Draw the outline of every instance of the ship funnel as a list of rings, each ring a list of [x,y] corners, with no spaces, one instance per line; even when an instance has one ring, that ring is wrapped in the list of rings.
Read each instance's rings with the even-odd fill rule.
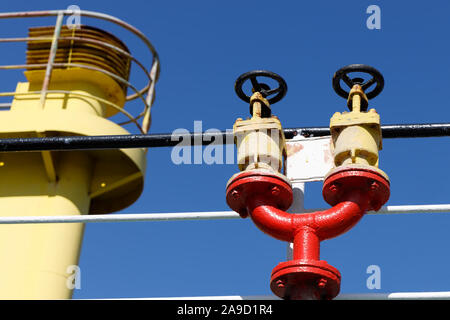
[[[69,136],[125,135],[133,131],[145,134],[149,129],[151,117],[150,111],[159,70],[158,56],[152,45],[141,32],[119,19],[99,13],[80,11],[81,16],[106,20],[128,30],[142,40],[152,56],[151,65],[147,68],[132,55],[132,51],[116,36],[95,26],[79,25],[75,28],[63,25],[64,16],[72,11],[48,11],[42,12],[12,13],[0,14],[0,18],[15,18],[57,16],[56,25],[48,27],[30,27],[27,37],[0,39],[0,43],[27,42],[26,64],[1,66],[0,69],[24,69],[24,81],[18,83],[14,92],[0,93],[0,97],[12,96],[12,101],[6,110],[0,112],[0,138]],[[143,190],[146,163],[146,148],[134,149],[0,153],[0,216],[39,216],[97,214],[109,213],[123,209],[135,202]],[[73,275],[71,271],[78,263],[84,225],[79,223],[69,224],[0,225],[0,295],[0,299],[62,299],[71,297],[73,287],[68,283]],[[148,82],[138,87],[130,79],[132,65],[145,74]],[[141,103],[144,107],[136,116],[126,108],[134,100],[133,106]],[[120,123],[115,119],[126,119]]]

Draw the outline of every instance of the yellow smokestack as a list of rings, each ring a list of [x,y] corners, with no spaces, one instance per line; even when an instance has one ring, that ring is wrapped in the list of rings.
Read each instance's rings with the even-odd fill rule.
[[[49,56],[51,40],[33,40],[28,42],[27,64],[31,67],[24,73],[28,81],[18,83],[11,109],[0,113],[0,138],[82,135],[119,135],[130,133],[107,118],[115,114],[125,105],[126,87],[117,77],[128,80],[130,69],[129,58],[114,51],[88,41],[60,40],[48,90],[43,105],[40,92],[45,76],[45,66],[37,67],[32,65],[46,64]],[[143,190],[143,179],[146,162],[146,149],[125,149],[121,150],[13,153],[0,153],[0,216],[74,215],[108,213],[122,209],[133,203]],[[71,297],[72,291],[69,279],[73,276],[71,267],[78,264],[84,224],[0,225],[0,299],[63,299]],[[92,27],[82,26],[78,29],[61,28],[61,37],[68,36],[99,40],[129,51],[122,42],[107,32]],[[30,37],[48,37],[53,35],[54,27],[39,27],[30,29]],[[72,66],[83,64],[90,69]],[[92,68],[104,69],[105,74]]]

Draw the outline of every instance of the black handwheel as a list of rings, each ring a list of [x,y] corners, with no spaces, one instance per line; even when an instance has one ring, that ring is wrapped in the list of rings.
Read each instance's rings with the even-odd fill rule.
[[[261,70],[255,70],[243,74],[239,76],[235,83],[235,91],[239,98],[240,98],[244,101],[249,103],[251,96],[247,95],[243,92],[243,85],[249,78],[251,82],[253,87],[253,92],[259,92],[266,98],[268,98],[268,103],[273,104],[279,101],[286,95],[287,89],[287,85],[285,81],[282,77],[275,73],[269,71]],[[257,77],[264,77],[273,79],[278,82],[279,87],[271,89],[266,83],[262,83],[258,82]],[[270,98],[267,97],[274,95],[275,93],[276,95]]]
[[[369,100],[375,97],[383,90],[384,84],[384,79],[381,73],[376,69],[370,66],[361,64],[353,64],[344,67],[340,69],[334,74],[332,82],[333,88],[338,95],[348,100],[349,91],[345,91],[341,86],[340,82],[341,80],[351,89],[355,84],[359,84],[362,88],[366,95]],[[348,74],[354,72],[359,72],[369,74],[371,77],[368,81],[358,77],[350,78]],[[365,91],[369,88],[376,83],[376,85],[374,89],[368,92]]]

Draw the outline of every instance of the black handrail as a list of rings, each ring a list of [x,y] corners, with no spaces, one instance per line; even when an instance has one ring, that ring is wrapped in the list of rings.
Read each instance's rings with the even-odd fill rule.
[[[218,144],[223,144],[234,143],[233,134],[231,130],[226,131],[201,133],[172,134],[168,133],[164,134],[141,134],[119,135],[97,136],[65,136],[30,138],[12,138],[0,139],[0,152],[18,152],[51,150],[55,151],[72,150],[142,148],[171,147],[178,145],[181,141],[185,141],[190,139],[191,145],[207,145],[214,141]],[[415,124],[385,125],[381,126],[383,138],[408,138],[431,137],[441,137],[450,136],[450,123],[436,123],[432,124]],[[291,139],[296,136],[301,135],[307,137],[317,137],[330,135],[329,127],[307,127],[305,128],[299,128],[283,129],[287,139]]]

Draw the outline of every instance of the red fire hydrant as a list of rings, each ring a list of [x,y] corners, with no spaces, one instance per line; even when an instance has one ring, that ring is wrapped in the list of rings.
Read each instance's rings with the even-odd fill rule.
[[[339,294],[341,277],[339,271],[320,258],[320,242],[343,234],[354,226],[367,211],[377,210],[388,201],[390,193],[390,184],[387,175],[378,168],[378,149],[381,149],[381,131],[374,116],[377,112],[362,110],[367,98],[363,90],[364,84],[360,78],[351,79],[347,77],[352,83],[352,89],[348,95],[352,112],[333,115],[330,127],[332,135],[336,167],[325,178],[322,192],[325,201],[334,207],[327,210],[310,213],[294,214],[286,212],[293,200],[292,188],[288,179],[280,172],[280,168],[274,171],[273,160],[276,156],[271,147],[269,155],[260,150],[259,157],[245,155],[240,157],[247,160],[244,164],[240,163],[241,172],[233,176],[227,184],[226,195],[227,204],[243,218],[249,216],[258,228],[267,234],[279,240],[293,242],[293,259],[278,264],[272,271],[270,287],[274,294],[284,299],[332,299]],[[358,72],[368,72],[360,65],[353,65],[341,69],[335,74],[335,78],[354,71],[355,66],[360,66]],[[263,103],[269,106],[265,98],[254,94],[250,102],[259,111]],[[379,83],[381,74],[373,72],[371,67],[372,83]],[[370,146],[371,142],[377,146],[376,157]],[[375,141],[367,141],[367,130]],[[257,140],[260,146],[265,144],[260,142],[266,138],[260,136]],[[346,143],[348,133],[352,136],[351,143]],[[271,165],[261,160],[271,158]],[[279,148],[283,153],[284,147]],[[253,85],[256,80],[252,79]]]

